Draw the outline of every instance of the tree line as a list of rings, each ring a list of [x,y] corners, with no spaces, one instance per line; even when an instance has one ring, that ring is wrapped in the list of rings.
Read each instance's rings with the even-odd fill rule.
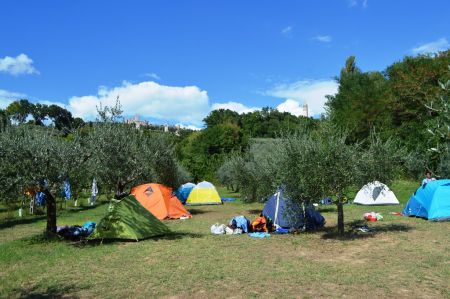
[[[280,112],[276,109],[266,107],[262,109],[247,113],[240,114],[234,111],[222,109],[212,111],[204,120],[206,128],[200,131],[187,134],[185,138],[181,138],[177,146],[177,152],[183,165],[192,173],[195,181],[197,181],[205,179],[215,181],[217,180],[216,172],[226,158],[233,154],[245,152],[249,145],[249,141],[256,138],[275,138],[283,132],[294,132],[301,127],[314,128],[319,122],[319,120],[301,116],[296,116],[286,112]]]
[[[78,117],[74,118],[71,113],[71,112],[64,108],[54,104],[49,105],[38,103],[31,103],[26,99],[22,99],[10,103],[4,110],[0,109],[0,122],[3,126],[12,121],[13,122],[19,124],[27,123],[42,126],[48,121],[58,130],[68,132],[72,129],[78,128],[84,125],[84,120]]]
[[[364,72],[357,67],[355,56],[349,57],[336,80],[339,85],[338,94],[328,96],[326,117],[339,128],[348,132],[349,142],[356,142],[366,139],[373,130],[377,131],[383,139],[393,137],[410,152],[415,152],[417,157],[416,173],[422,173],[425,168],[434,172],[438,175],[441,161],[441,157],[430,150],[435,142],[430,134],[435,129],[438,113],[433,107],[439,104],[441,97],[448,97],[450,90],[442,85],[450,79],[450,50],[433,55],[421,55],[413,57],[406,57],[401,61],[396,62],[389,66],[383,71]]]

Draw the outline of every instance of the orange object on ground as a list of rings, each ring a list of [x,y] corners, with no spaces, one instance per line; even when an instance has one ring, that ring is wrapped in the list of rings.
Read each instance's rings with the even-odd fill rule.
[[[185,209],[177,197],[172,194],[172,188],[160,184],[152,183],[140,185],[132,188],[131,193],[141,204],[157,218],[160,220],[167,219],[178,219],[182,217],[192,217],[190,213]]]
[[[265,217],[261,216],[258,216],[251,224],[251,228],[253,232],[268,232],[267,223],[267,221]]]

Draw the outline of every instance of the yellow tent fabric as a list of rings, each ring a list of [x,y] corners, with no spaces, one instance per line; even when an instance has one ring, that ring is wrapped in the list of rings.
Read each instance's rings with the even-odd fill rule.
[[[190,193],[187,200],[185,204],[188,205],[203,205],[218,204],[222,204],[221,199],[216,189],[213,184],[208,182],[204,181],[195,186]]]

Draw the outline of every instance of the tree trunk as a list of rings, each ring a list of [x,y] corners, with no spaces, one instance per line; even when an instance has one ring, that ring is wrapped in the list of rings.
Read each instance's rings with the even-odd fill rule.
[[[339,196],[337,205],[338,215],[338,232],[341,237],[344,233],[344,214],[343,207],[342,198],[343,197]]]
[[[47,233],[51,233],[56,234],[57,229],[56,224],[56,201],[54,197],[48,189],[42,190],[45,195],[46,202],[47,208],[47,225],[46,229]]]
[[[124,191],[125,187],[125,186],[120,180],[117,185],[116,192],[116,198],[120,198]]]

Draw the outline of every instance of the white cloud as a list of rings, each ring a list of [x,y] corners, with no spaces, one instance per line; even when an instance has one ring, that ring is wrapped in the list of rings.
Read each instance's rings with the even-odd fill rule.
[[[314,40],[325,43],[327,43],[331,42],[332,38],[331,36],[327,35],[320,35],[316,36],[312,39]]]
[[[13,92],[1,89],[0,90],[0,109],[4,109],[5,108],[12,102],[16,100],[22,99],[27,97],[28,96],[22,93],[14,92]]]
[[[283,112],[288,112],[296,116],[308,116],[309,112],[305,112],[303,105],[301,105],[298,101],[291,99],[287,99],[286,101],[280,104],[276,107],[278,111]]]
[[[368,7],[368,0],[347,0],[348,6],[351,7],[355,7],[360,6],[365,9],[366,8]]]
[[[66,104],[59,102],[52,101],[46,100],[38,100],[37,102],[41,104],[44,104],[49,106],[52,105],[56,105],[66,109],[68,109],[67,104]]]
[[[151,78],[155,80],[160,80],[161,78],[155,73],[145,73],[144,76],[147,77]]]
[[[256,110],[258,110],[261,108],[252,107],[248,107],[241,103],[230,101],[231,102],[223,103],[214,103],[211,110],[227,109],[230,110],[234,111],[240,114],[245,113],[252,112]]]
[[[291,38],[293,37],[293,28],[292,26],[288,26],[286,27],[281,30],[281,34],[286,37]]]
[[[180,126],[180,128],[184,129],[188,129],[192,130],[197,131],[201,130],[203,128],[193,125],[184,125],[180,123],[178,124],[176,124],[176,126]]]
[[[411,50],[414,54],[426,54],[437,53],[437,52],[446,50],[450,48],[450,44],[446,38],[441,38],[437,40],[432,42],[423,44]]]
[[[81,117],[84,119],[95,119],[97,112],[96,108],[100,103],[104,106],[113,106],[118,95],[125,116],[132,116],[136,114],[146,118],[151,118],[159,120],[175,121],[198,126],[202,124],[202,120],[210,111],[208,95],[206,91],[202,90],[195,86],[189,86],[181,87],[161,85],[155,82],[147,81],[142,83],[132,84],[126,81],[120,86],[109,89],[103,86],[99,88],[97,95],[75,96],[69,99],[68,109],[77,117]]]
[[[21,54],[16,57],[7,56],[3,58],[0,58],[0,72],[7,73],[16,76],[22,74],[40,74],[33,66],[33,60],[25,54]]]
[[[336,94],[338,90],[338,85],[334,80],[316,81],[307,80],[305,81],[300,81],[288,84],[279,84],[264,93],[266,95],[292,100],[304,104],[308,104],[309,111],[311,116],[315,115],[319,115],[325,112],[324,105],[327,100],[325,96]],[[290,101],[286,101],[284,107],[295,108],[295,104]]]

